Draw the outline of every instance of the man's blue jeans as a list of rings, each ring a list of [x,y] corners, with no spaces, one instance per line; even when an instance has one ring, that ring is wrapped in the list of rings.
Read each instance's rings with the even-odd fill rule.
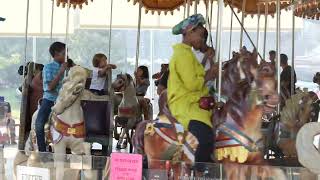
[[[44,127],[47,122],[51,112],[51,109],[54,104],[54,102],[46,99],[43,99],[39,110],[37,118],[35,123],[37,142],[38,148],[40,152],[45,152],[46,150],[45,136]]]

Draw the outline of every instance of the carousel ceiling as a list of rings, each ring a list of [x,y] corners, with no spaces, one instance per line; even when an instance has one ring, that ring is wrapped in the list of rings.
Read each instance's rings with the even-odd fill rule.
[[[242,7],[244,1],[245,5],[244,11],[246,15],[247,15],[264,14],[267,12],[267,14],[272,15],[276,12],[276,0],[224,0],[225,5],[226,5],[230,4],[233,8],[238,9],[238,12],[240,12],[244,9]],[[133,5],[140,2],[145,9],[147,14],[150,10],[151,11],[153,15],[155,11],[159,13],[163,12],[166,14],[170,11],[172,15],[174,10],[178,9],[186,3],[190,3],[191,6],[195,1],[196,1],[198,5],[200,2],[204,2],[206,6],[209,2],[213,2],[213,0],[133,0],[128,0],[128,2],[133,1]],[[281,8],[282,9],[287,8],[290,4],[291,0],[280,0]],[[268,6],[267,8],[266,10],[266,6]]]
[[[148,13],[150,10],[153,15],[155,11],[159,13],[163,12],[166,14],[168,13],[166,12],[171,12],[172,15],[173,13],[173,11],[177,9],[179,10],[179,7],[185,4],[186,1],[187,3],[187,0],[132,0],[134,5],[137,3],[141,3],[144,8],[146,9],[146,13]],[[130,2],[130,0],[127,1]]]
[[[224,0],[225,4],[229,4],[234,8],[238,9],[238,12],[243,11],[244,11],[246,15],[250,15],[252,16],[256,14],[266,14],[271,15],[273,16],[276,12],[276,1],[274,0]],[[288,0],[280,0],[280,5],[281,5],[280,9],[284,9],[288,7],[290,5],[290,1]],[[243,3],[245,3],[245,8],[243,8]]]
[[[82,9],[83,5],[84,4],[88,5],[88,2],[89,0],[70,0],[70,3],[73,8],[80,7],[78,8]],[[68,0],[56,0],[58,8],[61,4],[63,8],[68,4]],[[91,0],[92,1],[94,0]]]
[[[295,12],[294,12],[296,16],[308,19],[314,19],[319,20],[320,18],[320,1],[318,0],[301,0],[297,2],[296,1],[295,8]]]

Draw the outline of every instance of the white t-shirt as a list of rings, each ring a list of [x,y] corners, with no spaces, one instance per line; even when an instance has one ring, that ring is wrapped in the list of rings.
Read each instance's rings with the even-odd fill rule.
[[[205,54],[200,51],[201,50],[196,50],[192,49],[193,52],[200,64],[201,64],[203,59],[205,55]],[[211,62],[207,61],[204,68],[205,70],[206,71],[210,69],[210,63]]]
[[[105,87],[105,82],[106,78],[105,76],[103,77],[99,77],[98,72],[101,69],[97,68],[93,68],[92,78],[90,86],[90,89],[95,90],[99,90],[99,91],[104,89]]]

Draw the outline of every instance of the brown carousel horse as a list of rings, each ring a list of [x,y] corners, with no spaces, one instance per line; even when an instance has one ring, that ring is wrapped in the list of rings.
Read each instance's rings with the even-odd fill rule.
[[[165,169],[169,170],[168,163],[166,160],[173,161],[171,168],[174,173],[175,180],[179,178],[178,177],[190,172],[190,169],[185,168],[181,168],[181,164],[175,162],[182,161],[185,163],[186,167],[194,163],[194,153],[198,145],[198,141],[191,133],[187,132],[182,132],[178,130],[181,129],[181,125],[177,122],[171,114],[167,102],[167,90],[161,93],[159,100],[159,107],[160,111],[157,119],[153,121],[151,120],[147,121],[143,121],[137,125],[136,132],[133,139],[134,143],[134,149],[135,153],[143,154],[147,156],[148,164],[148,169]]]
[[[236,54],[232,60],[228,61],[224,67],[224,71],[222,75],[222,92],[228,99],[224,106],[214,111],[212,121],[218,131],[215,154],[218,161],[224,163],[228,179],[238,179],[237,174],[239,168],[238,163],[261,164],[263,161],[261,150],[260,140],[262,136],[260,131],[261,127],[261,117],[263,112],[274,110],[275,105],[278,103],[278,96],[276,92],[276,83],[274,77],[274,70],[271,65],[267,64],[258,65],[256,60],[257,54],[246,52],[241,54]],[[134,142],[136,152],[146,154],[148,161],[149,168],[165,168],[165,163],[156,160],[163,160],[184,161],[187,165],[194,162],[193,153],[197,147],[198,142],[194,136],[187,132],[181,132],[179,125],[170,112],[166,103],[161,102],[166,95],[162,94],[160,101],[160,117],[155,121],[142,122],[138,125]],[[175,178],[185,174],[189,170],[182,168],[179,164],[173,167]],[[267,176],[271,177],[271,173],[282,174],[267,168],[264,172],[259,170],[260,174],[256,176]],[[243,169],[246,174],[248,170]]]
[[[250,171],[252,176],[271,177],[276,175],[277,179],[285,179],[284,174],[279,170],[267,167],[261,167],[239,166],[239,164],[262,165],[266,165],[263,158],[263,145],[261,129],[262,119],[262,114],[274,111],[279,99],[276,90],[276,82],[274,77],[275,73],[273,66],[267,63],[258,64],[256,60],[256,53],[244,52],[237,55],[225,65],[222,77],[222,93],[227,95],[228,99],[223,108],[215,112],[214,116],[214,120],[224,123],[217,126],[216,149],[215,156],[218,161],[225,165],[227,179],[245,179]]]

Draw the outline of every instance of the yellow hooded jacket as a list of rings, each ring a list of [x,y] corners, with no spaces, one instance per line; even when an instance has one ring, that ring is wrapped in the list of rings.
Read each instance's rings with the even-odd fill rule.
[[[202,122],[211,127],[212,127],[211,118],[212,112],[210,111],[204,110],[199,107],[199,101],[201,97],[208,96],[209,92],[204,80],[205,74],[204,68],[197,60],[190,46],[180,43],[173,46],[174,51],[169,66],[169,72],[170,72],[168,84],[168,104],[171,112],[174,117],[183,125],[185,129],[188,129],[188,125],[191,120],[196,120]]]

